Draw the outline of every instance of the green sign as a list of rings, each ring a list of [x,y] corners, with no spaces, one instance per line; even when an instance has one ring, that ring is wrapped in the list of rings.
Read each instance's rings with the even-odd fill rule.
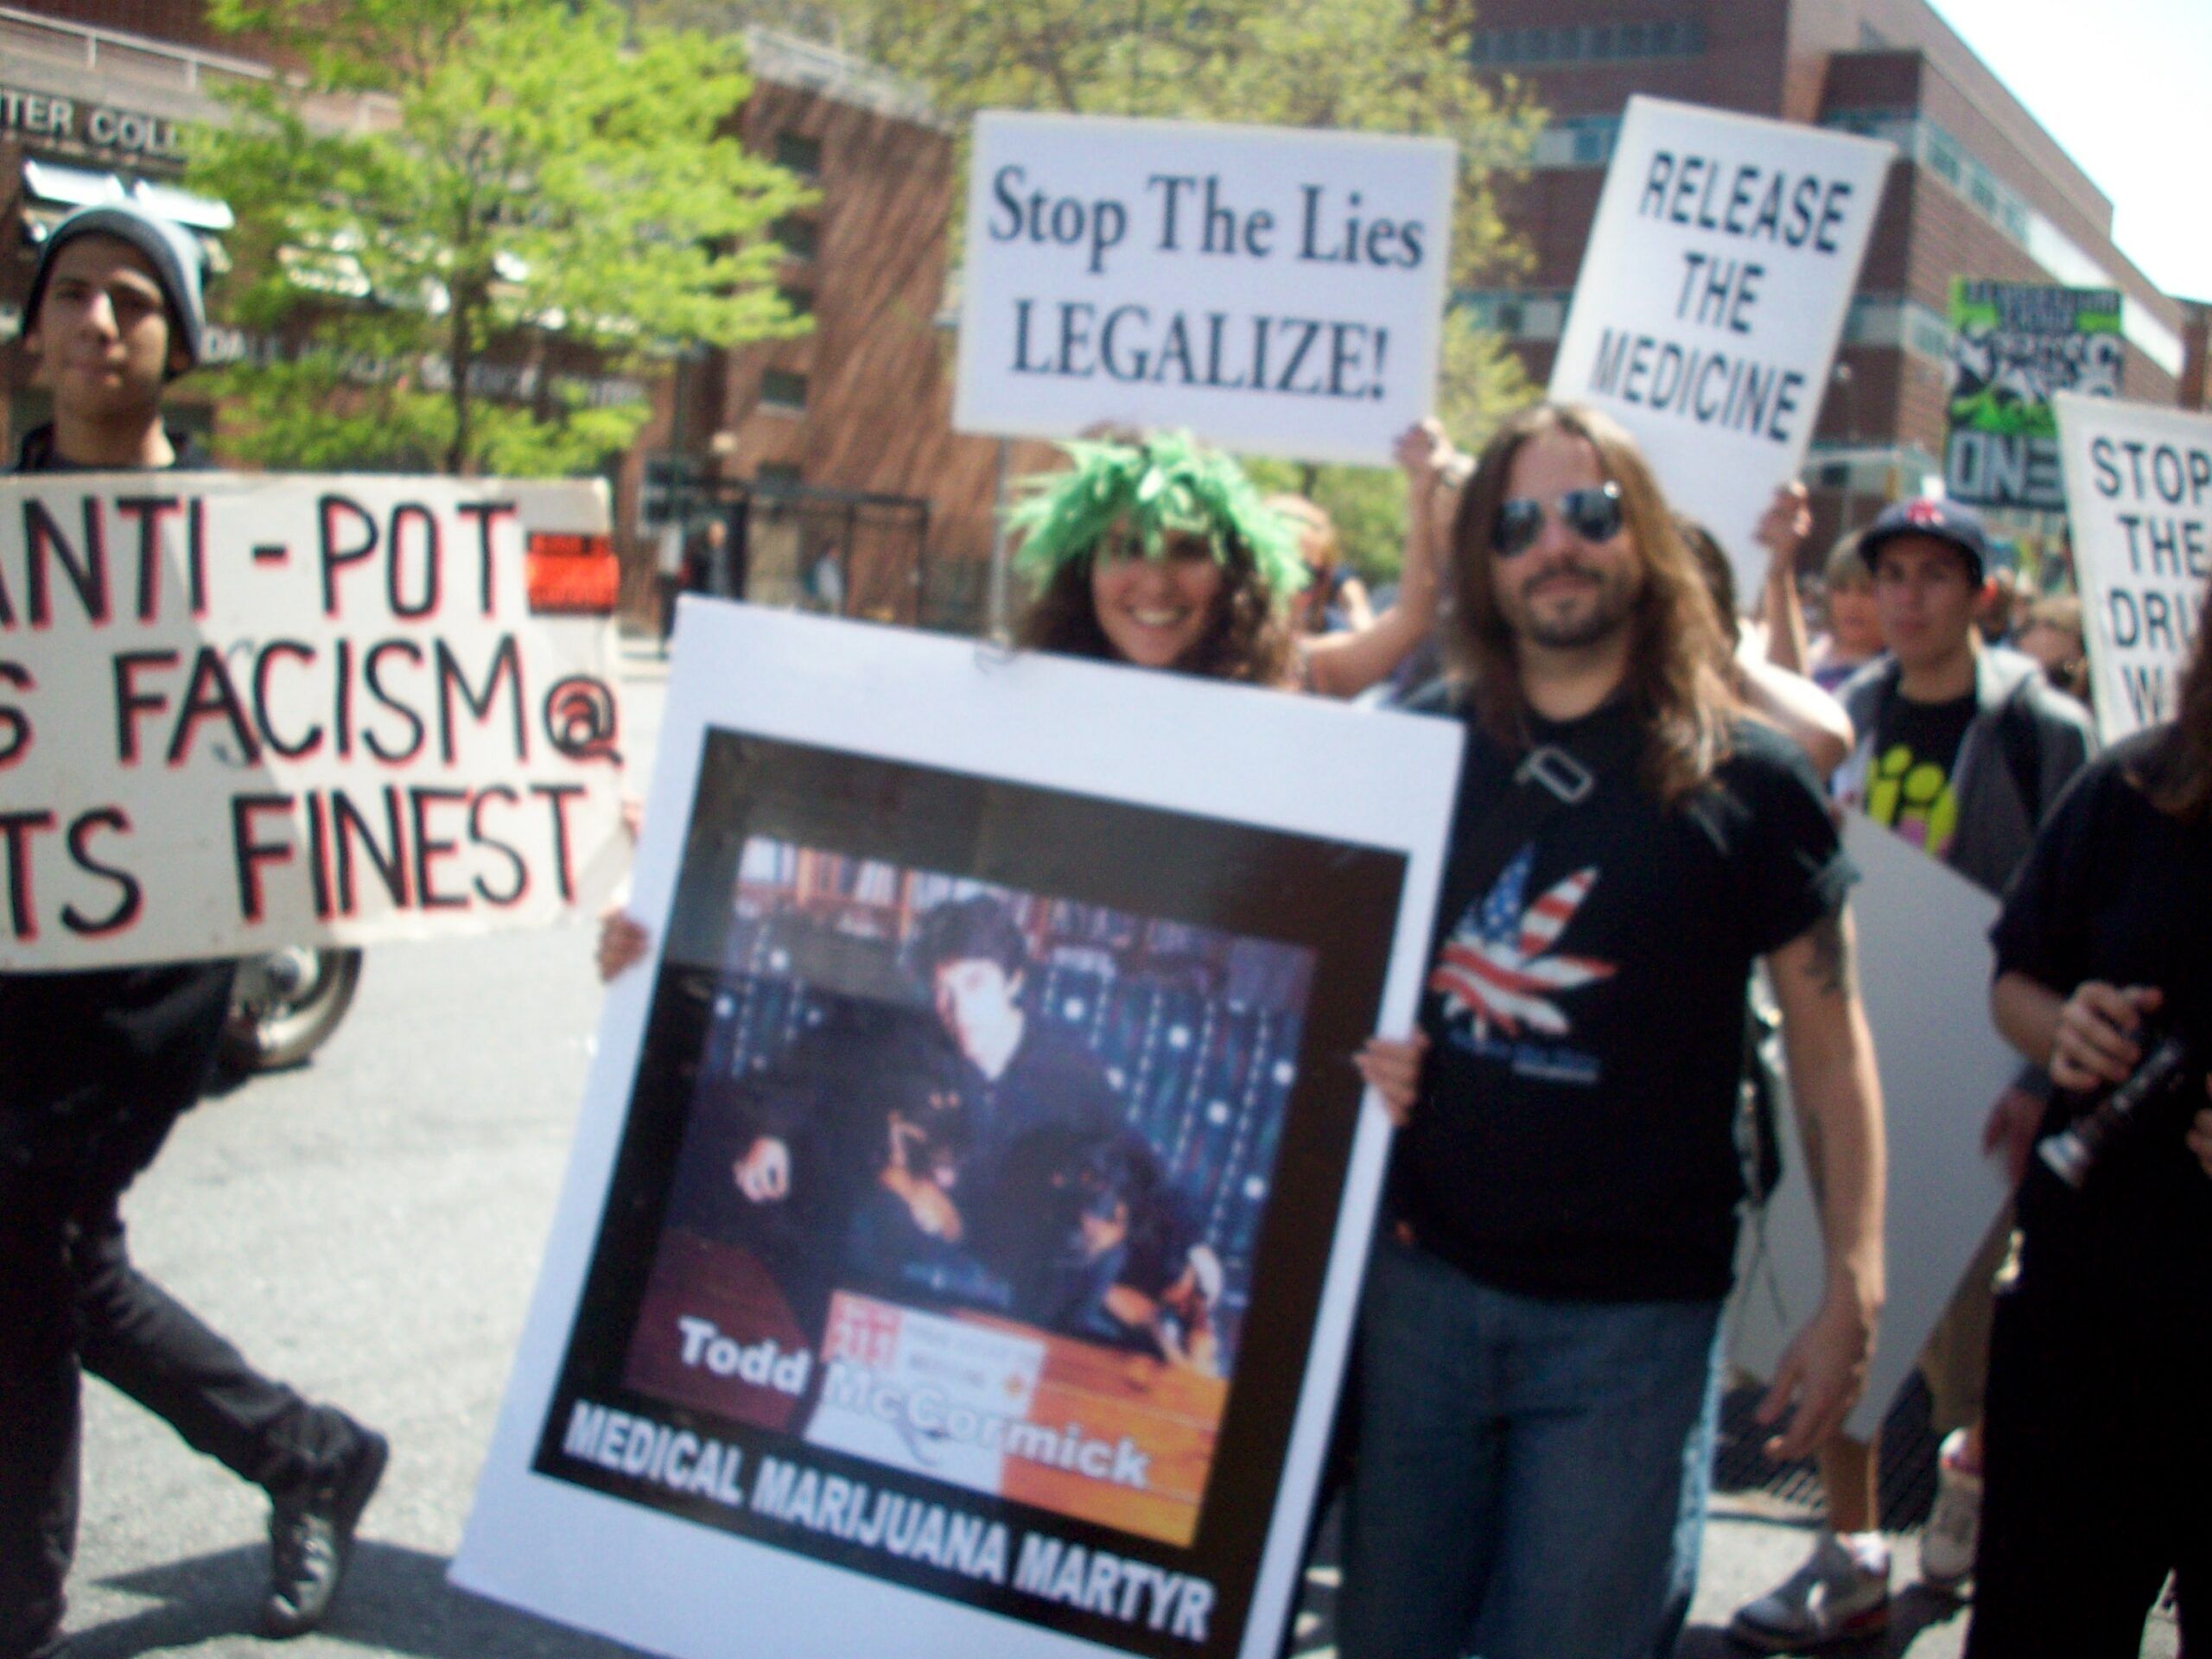
[[[2120,293],[2112,289],[2084,289],[1955,278],[1951,289],[1950,384],[1945,469],[1947,492],[1953,499],[1980,505],[2059,510],[2065,503],[2050,396],[2062,391],[2117,397],[2124,355]]]

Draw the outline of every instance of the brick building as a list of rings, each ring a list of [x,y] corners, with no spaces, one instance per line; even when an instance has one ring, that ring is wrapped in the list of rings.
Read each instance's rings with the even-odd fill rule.
[[[1526,181],[1509,193],[1508,216],[1534,248],[1535,268],[1521,284],[1469,296],[1479,315],[1512,339],[1538,383],[1547,379],[1626,99],[1637,92],[1884,137],[1898,149],[1847,326],[1837,374],[1824,400],[1808,470],[1819,524],[1813,543],[1823,546],[1845,516],[1863,523],[1883,500],[1942,474],[1949,282],[1954,276],[2120,290],[2123,296],[2123,397],[2160,404],[2177,402],[2185,358],[2183,306],[2158,291],[2111,241],[2112,204],[1923,0],[1484,0],[1474,52],[1478,65],[1529,85],[1552,115]],[[2008,525],[2031,539],[2054,527],[2029,516]]]
[[[963,628],[982,621],[1001,455],[997,443],[951,433],[951,334],[943,317],[954,163],[951,134],[912,89],[850,57],[794,40],[752,35],[754,93],[738,118],[747,146],[810,177],[821,201],[779,227],[785,296],[815,318],[814,332],[799,340],[691,355],[654,372],[570,364],[597,396],[648,396],[654,415],[631,450],[610,468],[631,603],[650,607],[652,532],[676,496],[653,484],[688,479],[695,503],[712,493],[747,539],[753,594],[772,602],[796,600],[826,562],[848,613]],[[182,129],[222,117],[213,94],[225,82],[270,74],[267,53],[208,28],[198,0],[53,0],[36,13],[0,4],[0,442],[10,442],[47,413],[16,339],[35,250],[53,224],[76,204],[124,189],[149,200],[202,236],[219,273],[229,208],[181,192]],[[191,377],[172,397],[171,419],[223,451],[221,411]],[[334,125],[389,118],[374,99],[329,101],[312,115]],[[220,327],[211,334],[210,359],[236,358],[265,345]],[[481,366],[492,397],[516,377],[496,359]],[[1008,455],[1015,468],[1042,464],[1042,454],[1022,446]]]

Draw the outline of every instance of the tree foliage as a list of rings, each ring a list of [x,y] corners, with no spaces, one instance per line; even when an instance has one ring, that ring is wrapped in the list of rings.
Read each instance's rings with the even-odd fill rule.
[[[1522,267],[1526,253],[1499,218],[1492,178],[1523,162],[1543,115],[1510,83],[1496,91],[1471,71],[1469,56],[1475,13],[1466,0],[1225,0],[1200,6],[1160,0],[836,0],[851,47],[925,85],[944,111],[957,118],[993,107],[1448,136],[1459,144],[1460,170],[1453,232],[1452,280],[1462,287]]]
[[[241,445],[254,460],[291,465],[439,466],[448,471],[543,474],[577,470],[626,445],[647,415],[642,398],[595,406],[576,370],[632,367],[696,344],[727,346],[804,331],[772,286],[780,256],[768,229],[809,198],[798,180],[741,148],[733,124],[751,88],[737,41],[632,23],[610,0],[213,0],[209,11],[221,26],[274,35],[308,71],[236,93],[232,123],[199,136],[189,173],[194,188],[229,201],[239,219],[226,303],[240,323],[291,342],[280,360],[226,370],[245,416]],[[340,130],[328,123],[330,93],[349,95],[365,118]],[[487,397],[493,378],[511,396]]]

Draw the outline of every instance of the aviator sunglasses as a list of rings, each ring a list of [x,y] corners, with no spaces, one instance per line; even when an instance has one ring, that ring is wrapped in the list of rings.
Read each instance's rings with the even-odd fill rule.
[[[1618,486],[1611,480],[1601,486],[1573,489],[1558,497],[1556,512],[1566,526],[1581,540],[1596,544],[1610,541],[1621,531],[1624,520]],[[1541,500],[1529,496],[1504,500],[1497,509],[1491,542],[1496,555],[1510,558],[1519,555],[1535,544],[1541,531],[1547,508]]]

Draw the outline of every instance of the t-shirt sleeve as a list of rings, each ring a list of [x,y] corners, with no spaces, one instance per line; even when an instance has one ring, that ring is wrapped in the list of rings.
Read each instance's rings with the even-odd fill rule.
[[[2069,992],[2080,982],[2086,924],[2085,889],[2101,801],[2114,767],[2108,760],[2084,770],[2057,799],[2031,849],[2008,886],[2000,913],[1991,931],[1998,973],[2019,972],[2061,993]]]
[[[1755,820],[1747,845],[1753,955],[1765,955],[1802,935],[1821,919],[1840,911],[1859,873],[1845,850],[1817,779],[1802,752],[1787,739],[1762,731],[1747,741],[1743,763]]]

